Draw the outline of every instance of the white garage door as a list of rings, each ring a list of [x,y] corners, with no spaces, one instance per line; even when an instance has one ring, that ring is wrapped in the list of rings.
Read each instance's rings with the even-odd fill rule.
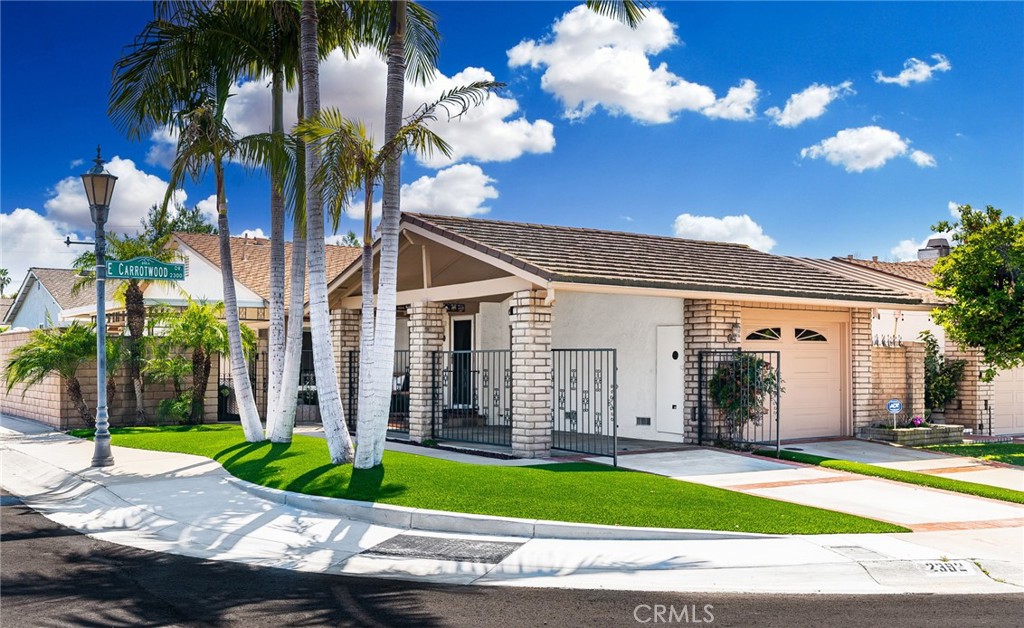
[[[778,313],[775,318],[766,318],[763,314],[743,315],[743,348],[747,350],[780,350],[780,368],[784,389],[780,403],[780,431],[782,439],[794,439],[843,435],[842,392],[842,370],[841,362],[843,339],[841,322],[823,320],[819,317],[801,318],[801,312]]]
[[[1000,372],[994,381],[992,407],[993,434],[1015,434],[1024,433],[1024,367]]]

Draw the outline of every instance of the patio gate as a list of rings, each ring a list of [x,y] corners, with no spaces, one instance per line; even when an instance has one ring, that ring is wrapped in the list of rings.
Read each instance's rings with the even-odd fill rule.
[[[752,449],[758,446],[769,446],[779,450],[780,396],[783,388],[781,376],[779,351],[703,350],[698,352],[698,391],[697,416],[699,445],[710,444],[741,449]]]
[[[616,394],[617,390],[617,357],[615,349],[552,349],[552,448],[616,458],[617,446]]]
[[[391,396],[388,423],[388,432],[407,434],[409,427],[409,384],[410,350],[395,350],[390,392]],[[346,389],[342,394],[349,429],[354,435],[357,425],[358,407],[359,363],[360,351],[347,351],[347,375]]]
[[[229,356],[220,353],[219,360],[219,372],[217,393],[217,421],[233,422],[241,420],[234,389]],[[248,366],[248,373],[254,397],[259,402],[259,392],[257,388],[257,356],[254,355]],[[261,416],[266,413],[261,412]]]
[[[512,431],[512,393],[511,350],[469,350],[465,351],[432,351],[432,383],[433,397],[431,421],[433,438],[439,439],[489,445],[510,446]]]

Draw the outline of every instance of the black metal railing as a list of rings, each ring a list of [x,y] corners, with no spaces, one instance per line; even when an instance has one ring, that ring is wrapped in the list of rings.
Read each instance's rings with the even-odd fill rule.
[[[431,422],[433,438],[438,439],[510,447],[512,430],[512,352],[508,350],[477,350],[473,351],[434,351],[431,360],[432,404]]]
[[[616,393],[617,389],[617,358],[615,349],[552,349],[552,448],[577,452],[616,457],[617,447]]]
[[[219,355],[219,372],[217,392],[218,405],[217,410],[217,421],[240,421],[240,417],[231,370],[230,359],[227,355]],[[253,395],[259,403],[256,372],[257,366],[257,359],[255,355],[248,366],[248,373]],[[264,410],[260,416],[265,414]],[[258,411],[262,410],[257,406]]]
[[[703,350],[698,352],[698,444],[709,444],[741,449],[750,449],[759,446],[772,446],[778,451],[779,443],[780,400],[783,389],[780,365],[780,351]]]
[[[393,432],[407,433],[409,429],[410,350],[395,350],[390,392],[391,397],[389,411],[388,430]],[[342,398],[346,403],[346,410],[350,431],[355,432],[358,412],[359,359],[360,351],[348,351],[344,357],[345,371],[345,388],[342,392]]]

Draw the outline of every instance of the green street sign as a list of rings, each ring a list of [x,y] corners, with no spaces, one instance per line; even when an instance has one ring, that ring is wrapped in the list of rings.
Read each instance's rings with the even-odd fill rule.
[[[139,257],[134,259],[121,261],[115,260],[107,261],[107,277],[111,278],[166,281],[180,281],[185,279],[185,264],[173,263],[164,263],[152,257]]]

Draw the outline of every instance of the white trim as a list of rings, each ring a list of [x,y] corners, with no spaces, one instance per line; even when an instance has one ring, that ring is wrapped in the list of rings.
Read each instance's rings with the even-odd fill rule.
[[[406,305],[423,301],[440,302],[483,297],[513,293],[517,291],[530,289],[533,284],[519,277],[503,277],[499,278],[459,284],[437,286],[432,288],[403,291],[398,292],[396,296],[396,305]],[[362,296],[354,296],[341,299],[340,307],[346,309],[356,309],[362,304]]]
[[[465,245],[454,242],[444,236],[408,223],[403,223],[404,228],[418,235],[431,240],[446,247],[483,262],[494,267],[526,280],[542,288],[548,284],[547,280],[526,270],[504,261],[486,253],[479,251]]]

